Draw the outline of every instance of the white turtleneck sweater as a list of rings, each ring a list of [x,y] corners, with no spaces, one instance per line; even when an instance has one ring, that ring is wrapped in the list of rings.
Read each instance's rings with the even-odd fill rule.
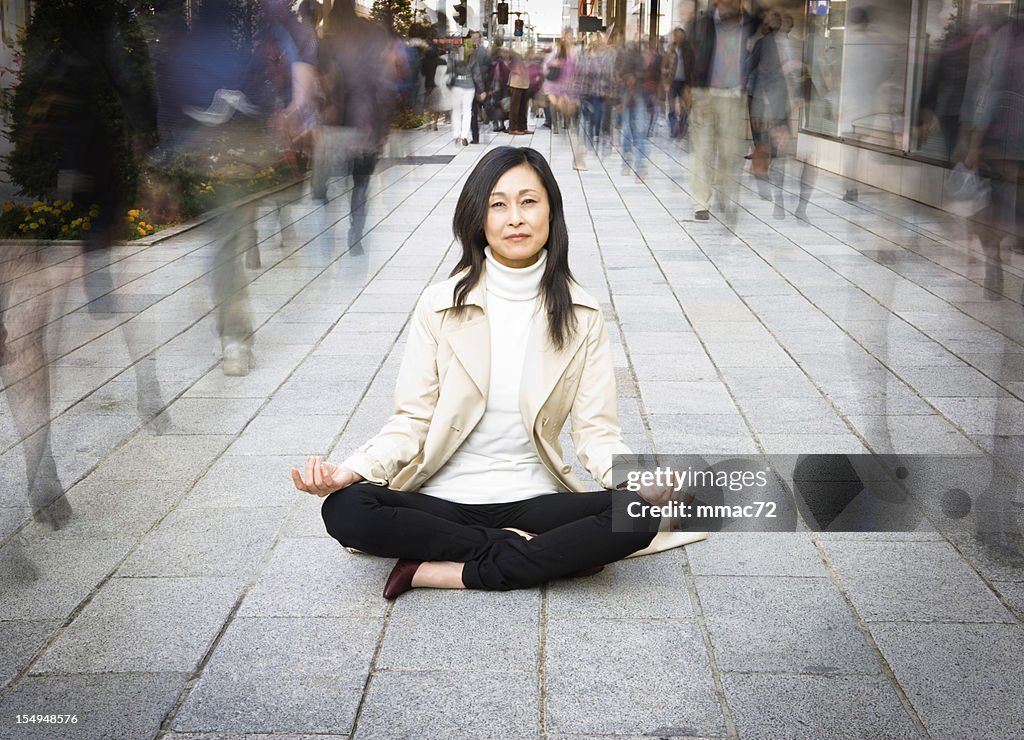
[[[540,281],[546,265],[546,250],[541,250],[538,261],[526,268],[509,268],[494,260],[490,247],[485,247],[484,283],[486,294],[486,313],[490,334],[490,370],[488,395],[484,414],[476,426],[446,464],[419,489],[421,493],[463,504],[488,504],[523,500],[558,491],[560,487],[544,467],[534,448],[522,418],[519,405],[522,371],[534,313],[539,310]]]

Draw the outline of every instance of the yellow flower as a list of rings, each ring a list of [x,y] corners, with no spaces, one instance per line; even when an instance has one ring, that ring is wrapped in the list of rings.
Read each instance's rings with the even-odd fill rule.
[[[82,224],[82,229],[85,230],[89,230],[91,224],[87,221]]]
[[[33,229],[37,229],[39,228],[39,224],[34,222],[30,224],[30,228]]]
[[[128,216],[131,221],[140,217],[141,213],[139,209],[132,209],[128,211]]]
[[[140,226],[137,230],[140,235],[146,235],[146,231],[145,228],[141,227]]]
[[[71,210],[74,206],[73,202],[69,201],[63,204],[62,210],[67,211]]]

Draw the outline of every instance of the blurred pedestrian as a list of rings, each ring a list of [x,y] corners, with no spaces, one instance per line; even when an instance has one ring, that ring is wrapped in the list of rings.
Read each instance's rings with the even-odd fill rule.
[[[4,246],[0,266],[0,378],[3,382],[3,396],[9,409],[24,466],[26,486],[23,493],[35,519],[53,529],[60,529],[71,517],[71,508],[66,499],[54,456],[50,426],[52,397],[50,357],[47,351],[47,335],[53,339],[59,337],[59,318],[67,283],[49,269],[45,248],[36,244],[12,244]],[[17,464],[9,453],[0,464],[0,480],[17,481],[15,471],[2,469]],[[17,499],[7,498],[9,506],[22,505]]]
[[[776,10],[769,10],[765,16],[766,32],[754,43],[749,59],[749,70],[746,81],[749,104],[751,128],[754,144],[751,171],[756,179],[759,192],[763,200],[775,200],[774,218],[784,218],[784,158],[790,137],[789,125],[790,109],[789,87],[784,70],[776,34],[781,27],[781,16]]]
[[[477,88],[483,86],[482,76],[479,80],[474,78],[474,73],[480,74],[479,70],[473,63],[470,37],[467,36],[464,42],[451,50],[447,59],[449,76],[448,85],[451,94],[453,139],[456,143],[468,147],[472,133],[474,103]]]
[[[688,130],[688,112],[692,102],[692,90],[689,79],[694,71],[694,52],[684,29],[676,28],[673,32],[672,42],[663,57],[661,78],[662,86],[662,97],[667,98],[666,104],[668,111],[669,134],[671,138],[684,138]]]
[[[844,76],[841,101],[839,135],[853,143],[845,149],[842,165],[843,174],[847,181],[843,200],[854,203],[859,198],[858,171],[861,143],[867,140],[887,148],[895,146],[901,135],[904,100],[904,74],[894,52],[897,42],[887,34],[885,28],[874,23],[875,9],[870,6],[860,6],[849,9],[845,42],[843,68],[858,71],[855,75]]]
[[[509,119],[511,103],[511,94],[509,86],[510,70],[509,63],[510,55],[508,49],[496,44],[492,58],[488,79],[490,80],[488,101],[493,131],[503,133],[507,131],[506,123]]]
[[[693,105],[690,114],[690,134],[694,159],[692,192],[694,203],[694,219],[703,221],[709,219],[713,189],[717,189],[726,220],[735,220],[737,205],[737,182],[741,161],[741,147],[746,134],[748,116],[746,103],[745,74],[747,67],[747,41],[755,29],[753,20],[742,10],[740,0],[718,0],[709,10],[695,19],[693,30],[689,35],[694,48]]]
[[[577,52],[574,45],[571,31],[567,31],[556,42],[555,47],[545,61],[544,72],[544,90],[551,115],[552,133],[558,133],[560,128],[567,132],[573,154],[573,167],[579,170],[586,169],[584,153],[577,140],[577,116],[579,105],[578,95],[575,81],[577,65]]]
[[[479,126],[481,113],[487,109],[490,92],[490,86],[491,60],[489,50],[483,45],[482,34],[478,31],[473,31],[470,35],[471,46],[470,59],[471,76],[474,84],[474,96],[471,110],[470,143],[475,144],[480,143],[479,134]]]
[[[424,53],[421,64],[421,68],[424,81],[425,99],[424,106],[429,122],[432,118],[432,130],[438,130],[438,122],[445,114],[451,110],[451,105],[448,84],[448,71],[445,57],[436,44],[432,43]]]
[[[644,52],[636,41],[629,41],[618,55],[617,68],[621,106],[621,139],[620,150],[623,162],[622,167],[622,174],[636,173],[637,178],[642,178],[646,173],[647,139],[650,110],[650,96],[646,85],[647,63]]]
[[[606,107],[615,94],[615,53],[607,44],[603,34],[597,34],[580,56],[576,82],[581,108],[582,125],[586,146],[596,152],[600,152]]]
[[[509,69],[510,110],[509,117],[509,133],[514,135],[529,134],[527,125],[530,97],[530,75],[528,66],[522,55],[517,51],[512,51]]]
[[[397,89],[394,77],[403,73],[395,61],[393,40],[383,28],[357,15],[352,0],[335,1],[327,18],[327,34],[321,43],[320,72],[326,101],[323,116],[324,126],[320,133],[322,166],[313,180],[313,198],[326,200],[329,171],[340,163],[343,173],[352,175],[347,248],[358,252],[365,228],[369,183],[387,138],[391,120],[396,111]]]

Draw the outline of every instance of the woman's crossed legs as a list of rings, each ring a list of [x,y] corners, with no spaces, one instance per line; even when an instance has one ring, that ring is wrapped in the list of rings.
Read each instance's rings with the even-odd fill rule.
[[[361,482],[331,494],[324,502],[322,513],[328,532],[344,545],[378,556],[425,561],[413,577],[412,586],[455,587],[496,590],[533,587],[550,580],[618,560],[648,545],[658,529],[658,518],[631,518],[625,514],[629,503],[642,500],[637,494],[621,491],[600,491],[589,493],[555,493],[522,501],[499,504],[464,505],[419,493],[400,492]],[[529,540],[504,528],[520,529],[537,534]]]

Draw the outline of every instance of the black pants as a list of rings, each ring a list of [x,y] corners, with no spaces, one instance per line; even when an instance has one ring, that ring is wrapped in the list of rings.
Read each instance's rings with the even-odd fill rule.
[[[471,113],[471,143],[479,143],[479,122],[480,112],[484,109],[485,105],[484,101],[479,100],[479,93],[475,92],[472,104]]]
[[[363,238],[367,213],[367,196],[371,177],[376,167],[378,159],[376,152],[353,158],[351,165],[353,181],[350,204],[350,220],[348,240],[348,246],[352,247]]]
[[[432,561],[464,562],[463,583],[468,588],[494,590],[524,589],[589,568],[613,562],[649,545],[661,522],[657,517],[633,518],[626,516],[626,507],[633,501],[643,501],[637,494],[621,491],[600,491],[589,493],[555,493],[519,502],[475,505],[458,504],[420,493],[396,491],[363,482],[332,493],[323,503],[322,514],[328,532],[342,544],[377,556]],[[512,527],[538,534],[531,541],[501,528]],[[613,513],[617,530],[630,529],[634,531],[612,531]]]
[[[511,95],[509,121],[509,129],[512,131],[527,131],[527,127],[529,96],[527,89],[511,88]]]

